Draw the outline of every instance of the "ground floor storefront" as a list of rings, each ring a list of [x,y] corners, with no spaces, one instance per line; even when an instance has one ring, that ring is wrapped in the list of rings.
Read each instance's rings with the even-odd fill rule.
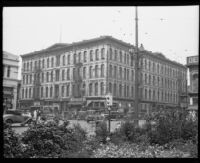
[[[65,119],[75,119],[83,117],[91,112],[91,114],[95,113],[96,114],[108,113],[108,109],[105,102],[105,98],[101,97],[86,97],[84,98],[70,98],[66,99],[40,100],[36,101],[30,100],[26,100],[20,101],[20,108],[22,109],[26,109],[30,108],[34,106],[41,106],[41,108],[48,108],[52,110],[58,110],[59,114]],[[113,101],[113,106],[111,107],[111,111],[114,112],[118,112],[124,115],[124,116],[128,116],[134,117],[135,112],[134,99],[130,99],[116,98],[114,96]],[[177,105],[163,103],[159,103],[146,101],[140,101],[138,106],[139,108],[139,115],[140,119],[145,119],[146,115],[149,115],[149,113],[158,111],[162,109],[173,109],[177,107]]]

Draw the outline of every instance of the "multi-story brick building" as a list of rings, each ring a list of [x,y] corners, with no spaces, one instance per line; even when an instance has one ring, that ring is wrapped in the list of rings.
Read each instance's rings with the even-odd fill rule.
[[[134,46],[109,36],[102,36],[102,37],[70,44],[56,44],[46,49],[28,54],[22,55],[23,68],[22,73],[21,98],[21,106],[31,106],[36,99],[40,100],[42,105],[52,105],[57,103],[60,108],[64,110],[68,109],[72,106],[77,104],[72,101],[79,101],[81,106],[84,100],[87,105],[94,104],[95,108],[104,104],[104,97],[107,92],[111,92],[113,95],[114,101],[119,107],[128,111],[134,110],[134,76],[135,72],[134,65],[134,58],[130,52],[130,49],[134,49]],[[168,60],[161,54],[155,54],[142,49],[140,49],[140,64],[141,68],[140,87],[140,102],[141,110],[144,110],[158,104],[174,106],[178,106],[179,93],[178,84],[183,89],[186,82],[186,67],[178,63]]]
[[[3,102],[4,109],[16,109],[17,101],[17,93],[19,79],[18,81],[19,60],[19,56],[9,53],[4,51],[3,54],[3,99],[4,97]]]
[[[199,67],[199,56],[189,56],[191,57],[187,57],[187,67],[189,68],[190,84],[188,92],[189,97],[189,101],[190,101],[188,109],[193,110],[198,110],[198,75],[199,69],[198,71]]]

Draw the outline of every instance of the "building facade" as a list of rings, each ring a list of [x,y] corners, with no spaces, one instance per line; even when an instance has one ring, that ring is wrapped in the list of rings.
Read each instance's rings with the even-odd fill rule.
[[[17,93],[19,79],[18,81],[19,60],[19,56],[15,55],[12,54],[4,51],[3,54],[3,102],[4,110],[7,109],[16,109],[17,101]]]
[[[187,66],[189,69],[190,84],[189,87],[188,91],[189,99],[189,104],[188,109],[193,110],[198,110],[198,80],[199,64],[199,56],[189,56],[191,57],[187,57]]]
[[[134,94],[135,68],[134,52],[130,54],[130,49],[134,49],[134,46],[116,39],[110,36],[102,36],[102,37],[70,44],[56,44],[44,50],[22,55],[22,61],[23,65],[22,74],[21,97],[21,106],[30,107],[36,99],[43,105],[58,105],[63,110],[70,109],[73,105],[77,104],[73,101],[77,101],[82,106],[84,102],[88,107],[91,103],[96,107],[103,106],[105,97],[108,92],[112,93],[114,102],[118,105],[119,108],[130,113],[134,110]],[[165,58],[142,49],[140,49],[140,73],[141,71],[140,82],[140,110],[144,110],[156,105],[161,104],[164,106],[178,106],[179,100],[179,91],[178,86],[180,86],[179,82],[181,82],[181,90],[186,82],[186,67],[180,64],[171,61]]]

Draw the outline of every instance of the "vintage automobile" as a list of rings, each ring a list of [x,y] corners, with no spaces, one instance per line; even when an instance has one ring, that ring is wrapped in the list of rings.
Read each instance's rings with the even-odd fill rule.
[[[22,123],[28,120],[29,119],[30,119],[32,118],[28,115],[22,115],[24,114],[18,111],[10,110],[8,110],[8,112],[7,110],[3,116],[4,123],[5,122],[10,124],[15,123]]]
[[[95,122],[99,121],[99,122],[104,120],[104,117],[100,115],[88,115],[86,119],[86,120],[88,123],[92,121],[96,121]]]

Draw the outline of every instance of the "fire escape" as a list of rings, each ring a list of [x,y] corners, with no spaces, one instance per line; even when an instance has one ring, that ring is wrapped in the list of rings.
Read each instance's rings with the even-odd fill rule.
[[[73,75],[74,88],[73,97],[76,98],[81,98],[83,96],[82,91],[82,78],[80,74],[80,70],[83,65],[80,61],[76,62],[77,61],[74,61],[75,71]]]
[[[40,79],[40,75],[42,71],[40,67],[40,65],[36,67],[35,66],[34,77],[34,86],[33,91],[34,89],[34,93],[33,97],[34,101],[40,101],[40,92],[39,94],[40,90],[41,83]]]
[[[178,80],[178,106],[181,108],[186,108],[187,106],[187,83],[186,81],[185,85],[182,85],[183,78],[182,80],[181,75],[179,72],[178,78],[177,82]],[[186,86],[185,87],[185,88],[182,87]]]

